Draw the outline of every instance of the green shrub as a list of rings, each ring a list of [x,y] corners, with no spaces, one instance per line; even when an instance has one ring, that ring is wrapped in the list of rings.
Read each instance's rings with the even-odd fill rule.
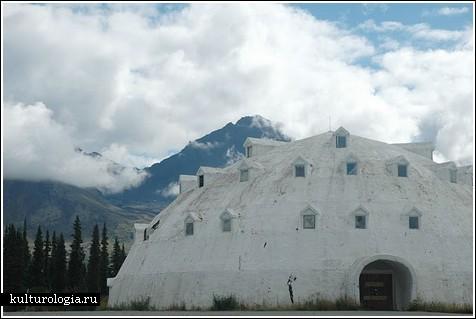
[[[236,310],[240,309],[240,305],[234,296],[235,295],[223,296],[219,296],[213,295],[213,305],[210,310],[214,311],[235,310]]]
[[[149,304],[150,298],[151,297],[146,297],[148,298],[140,298],[142,299],[132,301],[130,305],[130,309],[133,310],[141,311],[152,310]]]
[[[179,304],[173,304],[165,309],[165,311],[187,311],[186,306],[184,302],[183,302]]]
[[[288,306],[288,310],[295,310],[316,311],[321,311],[344,310],[359,310],[359,305],[349,299],[341,297],[334,301],[327,299],[321,298],[309,299],[303,302],[299,302]]]
[[[339,297],[335,302],[335,306],[336,310],[358,310],[360,309],[360,305],[353,300],[346,297]]]
[[[238,310],[243,311],[247,310],[256,311],[321,311],[344,310],[359,310],[360,306],[354,301],[345,297],[341,297],[336,300],[331,300],[317,297],[308,299],[304,301],[293,303],[295,304],[278,305],[256,304],[246,304],[238,302],[233,295],[221,297],[213,295],[213,306],[209,309],[213,311],[228,310]]]
[[[97,308],[97,310],[102,311],[108,310],[108,296],[106,295],[102,295],[100,299],[100,304]]]
[[[150,297],[142,297],[142,298],[134,300],[129,303],[122,303],[116,306],[107,308],[110,310],[127,310],[146,311],[151,311],[156,310],[155,307],[150,306],[149,303],[150,301]]]

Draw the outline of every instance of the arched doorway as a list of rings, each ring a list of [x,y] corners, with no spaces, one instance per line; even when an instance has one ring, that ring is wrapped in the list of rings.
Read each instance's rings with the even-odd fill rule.
[[[367,309],[380,310],[403,310],[407,309],[411,301],[416,295],[416,278],[415,273],[410,264],[401,258],[395,256],[385,255],[380,255],[360,259],[353,264],[349,274],[350,276],[348,290],[349,295],[354,297],[356,301],[360,302],[361,306]]]

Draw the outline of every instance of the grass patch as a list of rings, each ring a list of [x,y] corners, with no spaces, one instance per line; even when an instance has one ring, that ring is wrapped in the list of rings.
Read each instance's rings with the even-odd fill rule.
[[[95,309],[99,311],[104,311],[109,310],[108,305],[108,296],[106,295],[102,295],[100,299],[100,305]]]
[[[324,311],[347,310],[360,310],[360,306],[349,298],[341,297],[335,300],[331,300],[323,298],[314,298],[288,305],[267,306],[263,306],[253,310],[280,311]]]
[[[411,311],[439,312],[446,313],[473,313],[473,308],[471,304],[467,304],[465,303],[461,304],[455,303],[431,302],[425,302],[419,299],[416,299],[410,303],[408,310]]]
[[[183,302],[179,304],[173,304],[165,309],[165,311],[187,311],[186,306],[184,302]]]
[[[250,305],[242,303],[232,294],[223,296],[213,295],[213,305],[207,310],[214,311],[332,311],[355,310],[362,310],[359,304],[351,299],[343,297],[333,300],[318,297],[302,301],[299,301],[293,304],[279,305],[256,304]],[[471,304],[444,303],[442,302],[423,302],[422,300],[416,299],[410,303],[408,311],[415,311],[469,314],[473,312],[473,308]],[[124,303],[114,307],[107,308],[107,310],[125,310],[148,311],[153,311],[158,309],[149,305],[150,297],[138,299],[129,303]],[[201,311],[206,310],[198,307],[187,308],[187,304],[183,303],[173,304],[166,308],[160,310],[171,311]],[[105,305],[107,305],[107,299],[105,299],[105,303],[101,302],[100,310],[104,310]]]
[[[275,305],[257,304],[249,305],[239,302],[234,295],[222,296],[213,295],[213,306],[208,310],[215,311],[233,310],[246,311],[323,311],[346,310],[359,310],[360,306],[350,299],[342,297],[335,300],[331,300],[320,298],[309,299],[302,302],[297,302],[293,304],[279,305]]]
[[[155,307],[151,306],[150,303],[150,297],[142,297],[142,298],[134,300],[128,303],[122,303],[118,305],[113,307],[109,307],[108,310],[121,310],[119,311],[125,310],[146,311],[156,311]]]
[[[213,304],[210,310],[215,311],[236,310],[242,310],[239,304],[234,295],[224,296],[219,296],[213,295]]]

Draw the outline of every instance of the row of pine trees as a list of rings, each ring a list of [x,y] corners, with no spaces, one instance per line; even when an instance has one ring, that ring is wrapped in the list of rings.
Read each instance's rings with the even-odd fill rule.
[[[50,237],[48,229],[44,237],[40,226],[36,234],[32,254],[27,240],[26,219],[22,229],[17,229],[12,224],[7,227],[4,233],[4,278],[4,292],[93,292],[108,295],[108,290],[105,279],[116,276],[126,256],[123,243],[122,248],[116,236],[114,242],[112,254],[110,256],[106,224],[103,225],[101,235],[98,225],[95,225],[92,235],[88,259],[86,263],[80,220],[77,216],[73,225],[72,239],[68,253],[66,249],[63,233],[57,235],[54,231]]]

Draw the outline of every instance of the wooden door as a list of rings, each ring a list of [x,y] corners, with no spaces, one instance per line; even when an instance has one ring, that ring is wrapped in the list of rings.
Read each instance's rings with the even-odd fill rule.
[[[392,274],[361,274],[359,279],[360,291],[360,301],[362,306],[367,309],[376,310],[393,310],[393,295],[392,278]]]

